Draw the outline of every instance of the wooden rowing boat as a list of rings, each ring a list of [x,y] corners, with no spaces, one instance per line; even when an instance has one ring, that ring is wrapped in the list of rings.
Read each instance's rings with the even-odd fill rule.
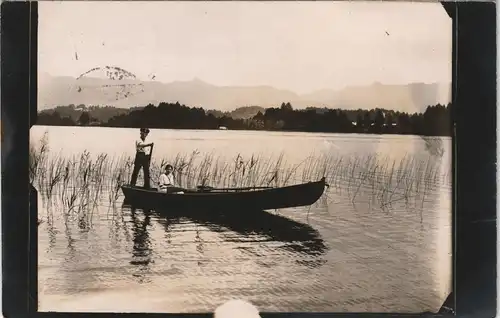
[[[267,188],[268,187],[229,188],[217,189],[213,188],[183,189],[183,194],[175,193],[167,193],[159,192],[156,188],[146,189],[142,187],[123,185],[121,188],[125,198],[125,203],[138,207],[145,207],[178,210],[214,210],[242,209],[251,210],[265,210],[286,208],[311,205],[317,201],[323,193],[327,185],[324,177],[318,181],[283,187]]]

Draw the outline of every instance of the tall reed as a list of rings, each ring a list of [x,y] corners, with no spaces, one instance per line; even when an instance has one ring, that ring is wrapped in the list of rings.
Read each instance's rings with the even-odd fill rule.
[[[449,172],[441,173],[441,161],[432,156],[421,158],[409,155],[396,159],[375,154],[352,154],[348,155],[312,154],[300,162],[294,164],[288,163],[284,152],[274,157],[267,157],[255,154],[249,156],[237,155],[230,161],[225,157],[211,153],[203,155],[197,150],[187,154],[176,154],[170,157],[156,158],[151,162],[151,178],[153,186],[158,182],[159,176],[169,162],[174,168],[174,175],[179,186],[190,188],[202,185],[217,187],[285,186],[291,184],[312,181],[325,177],[330,186],[330,190],[346,196],[354,203],[361,198],[370,198],[370,204],[378,204],[383,208],[389,208],[394,202],[403,201],[408,204],[419,200],[424,201],[427,193],[442,187],[450,187]],[[107,200],[111,205],[118,201],[121,195],[120,186],[130,181],[133,164],[133,159],[126,155],[112,157],[104,153],[93,155],[86,150],[79,154],[68,157],[57,155],[50,155],[45,138],[38,147],[30,146],[30,179],[41,195],[49,202],[57,199],[63,205],[65,214],[77,216],[81,222],[91,223],[94,209],[102,202],[103,196],[107,194]],[[141,171],[138,180],[143,180]]]

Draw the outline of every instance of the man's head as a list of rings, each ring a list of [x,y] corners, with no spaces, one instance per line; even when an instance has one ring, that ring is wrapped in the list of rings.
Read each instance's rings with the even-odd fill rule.
[[[140,131],[140,136],[143,140],[149,133],[149,129],[147,128],[141,128]]]

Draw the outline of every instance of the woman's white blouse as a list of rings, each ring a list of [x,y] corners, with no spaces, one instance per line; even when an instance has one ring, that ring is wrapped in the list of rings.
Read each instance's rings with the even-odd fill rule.
[[[172,185],[173,187],[174,183],[174,178],[173,174],[169,174],[168,176],[165,174],[161,174],[160,177],[159,183],[160,187],[165,186]]]

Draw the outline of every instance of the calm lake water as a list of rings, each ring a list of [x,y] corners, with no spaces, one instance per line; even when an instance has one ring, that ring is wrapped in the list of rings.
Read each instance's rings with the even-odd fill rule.
[[[244,222],[221,219],[196,219],[179,216],[161,216],[156,213],[122,207],[120,197],[114,206],[104,196],[93,213],[90,226],[82,227],[77,217],[69,216],[56,199],[51,206],[39,198],[39,217],[43,222],[38,226],[39,311],[190,312],[212,312],[221,303],[232,298],[242,298],[252,302],[262,311],[393,312],[438,311],[451,289],[451,141],[447,138],[428,141],[416,136],[392,136],[226,131],[153,130],[149,136],[155,142],[154,157],[172,157],[197,150],[201,155],[211,153],[232,161],[238,154],[246,158],[256,153],[268,158],[283,153],[287,165],[297,165],[313,154],[343,158],[340,163],[359,158],[360,165],[371,157],[375,158],[377,169],[383,173],[395,162],[411,158],[416,162],[430,161],[438,169],[438,178],[403,197],[406,179],[398,184],[399,192],[379,197],[374,191],[378,184],[335,176],[339,170],[329,175],[331,186],[320,200],[311,207],[271,211]],[[31,133],[34,145],[48,131],[49,155],[68,158],[87,150],[93,155],[103,152],[111,156],[134,155],[134,141],[138,136],[138,129],[126,129],[35,126]],[[445,153],[440,157],[436,148],[442,149]]]

